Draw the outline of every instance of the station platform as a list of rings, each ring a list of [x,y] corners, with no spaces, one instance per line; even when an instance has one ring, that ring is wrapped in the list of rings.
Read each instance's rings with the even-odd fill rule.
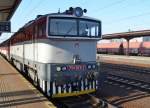
[[[31,84],[12,66],[1,56],[0,57],[0,108],[57,108],[45,97]]]
[[[118,64],[124,64],[128,65],[135,66],[143,67],[150,68],[150,57],[136,56],[130,56],[116,55],[111,55],[101,54],[97,54],[97,58],[98,62],[104,62]]]

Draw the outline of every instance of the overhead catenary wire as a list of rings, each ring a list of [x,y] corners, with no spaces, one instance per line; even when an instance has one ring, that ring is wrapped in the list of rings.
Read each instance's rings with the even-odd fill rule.
[[[33,8],[24,15],[24,21],[26,18],[30,18],[28,17],[32,15],[32,14],[36,9],[38,7],[43,4],[41,3],[44,3],[43,0],[39,0],[41,1],[37,2],[36,6],[35,4]],[[18,20],[19,24],[22,20],[22,19],[19,21]]]
[[[116,8],[116,12],[115,10],[116,13],[117,11],[122,9],[129,8],[130,2],[125,2],[127,3],[122,5],[124,6],[120,5],[122,6],[120,7],[121,9]],[[106,13],[102,12],[101,11],[102,15],[106,15],[111,13],[115,13],[114,12],[114,10],[109,10],[109,12],[104,12]],[[134,1],[134,5],[137,5],[135,4],[139,2],[137,2],[135,3]],[[132,7],[133,9],[133,4]]]
[[[117,1],[116,1],[104,6],[105,7],[101,7],[94,10],[92,12],[97,14],[98,13],[103,12],[100,10],[104,10],[114,6],[123,2],[127,0],[119,0]]]
[[[145,12],[147,13],[142,13],[137,15],[129,16],[122,18],[110,21],[111,22],[104,23],[106,24],[110,24],[123,21],[126,20],[130,20],[138,17],[142,17],[145,16],[150,15],[150,12]]]
[[[44,3],[43,0],[41,0],[39,2],[38,1],[36,5],[34,5],[34,7],[24,15],[22,16],[24,18],[25,21],[28,18],[32,15],[33,11],[35,11],[38,7]],[[16,22],[18,22],[18,24],[21,24],[21,23],[23,19],[21,17],[20,20]],[[33,0],[31,0],[29,3],[32,3]],[[28,5],[28,8],[30,4]],[[45,0],[46,1],[46,0]],[[24,16],[24,17],[23,16]]]
[[[28,12],[27,15],[24,16],[32,15],[33,11],[37,9],[38,6],[39,8],[40,4],[41,6],[43,2],[44,4],[43,0],[41,0],[31,9],[32,10]]]
[[[88,0],[81,0],[83,1],[79,4],[83,5],[87,3],[85,2]]]

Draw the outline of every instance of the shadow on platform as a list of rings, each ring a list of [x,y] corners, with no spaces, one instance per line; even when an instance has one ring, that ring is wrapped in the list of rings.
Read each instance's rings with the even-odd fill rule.
[[[21,105],[25,104],[36,103],[46,101],[47,99],[43,96],[35,95],[38,93],[37,90],[25,90],[23,91],[18,91],[12,92],[0,93],[0,99],[1,97],[0,102],[0,108],[8,107],[13,106]]]

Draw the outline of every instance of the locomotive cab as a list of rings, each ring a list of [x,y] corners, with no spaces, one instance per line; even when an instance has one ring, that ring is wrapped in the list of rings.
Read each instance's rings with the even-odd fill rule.
[[[80,14],[78,15],[73,14],[73,12],[64,13],[59,13],[51,14],[47,16],[47,25],[46,29],[47,39],[49,39],[48,44],[51,44],[51,48],[49,48],[49,52],[51,52],[48,58],[45,57],[41,57],[41,59],[44,59],[45,58],[45,61],[49,62],[58,63],[78,63],[75,61],[82,62],[96,62],[96,46],[95,48],[96,43],[101,37],[101,23],[99,20],[88,17],[82,15],[82,12],[80,8],[79,7],[74,11],[78,10],[76,11],[80,10],[80,12],[74,12]]]
[[[96,61],[96,45],[97,41],[101,38],[101,23],[99,20],[88,17],[82,15],[81,10],[79,11],[81,12],[74,12],[77,14],[71,13],[73,14],[64,13],[51,14],[47,16],[47,40],[43,42],[45,42],[45,47],[43,47],[39,48],[41,52],[45,52],[41,58],[40,56],[41,61],[45,61],[47,63],[48,69],[51,73],[47,72],[47,76],[43,75],[39,75],[47,79],[48,82],[50,82],[50,87],[49,94],[52,94],[52,97],[58,97],[71,96],[83,94],[93,92],[98,88],[98,74],[99,76],[98,67]],[[74,10],[75,11],[79,9]],[[78,14],[80,15],[75,15]]]

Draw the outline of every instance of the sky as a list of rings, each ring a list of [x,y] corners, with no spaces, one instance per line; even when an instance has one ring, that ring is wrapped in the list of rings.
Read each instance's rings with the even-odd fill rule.
[[[59,8],[60,8],[61,13],[70,7],[82,7],[83,9],[87,9],[87,13],[85,15],[99,19],[102,23],[102,34],[107,34],[114,33],[131,31],[142,30],[150,29],[150,8],[149,10],[150,4],[150,0],[22,0],[21,4],[20,4],[15,13],[11,19],[11,32],[15,32],[29,21],[35,19],[37,15],[43,15],[45,14],[58,12]],[[13,33],[3,33],[1,37],[0,38],[0,42],[4,41],[5,40],[10,37]]]

